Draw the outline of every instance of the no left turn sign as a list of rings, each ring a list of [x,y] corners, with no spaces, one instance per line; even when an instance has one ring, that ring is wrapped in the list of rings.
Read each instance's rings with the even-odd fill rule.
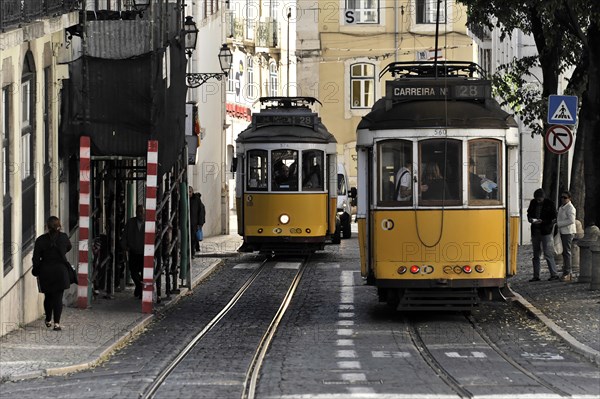
[[[565,126],[561,125],[555,125],[550,127],[547,131],[545,138],[545,143],[549,151],[550,151],[556,154],[562,154],[568,151],[572,145],[573,141],[573,136],[569,128]]]

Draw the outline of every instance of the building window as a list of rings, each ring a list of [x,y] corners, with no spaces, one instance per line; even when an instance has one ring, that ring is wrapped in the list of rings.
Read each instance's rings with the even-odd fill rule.
[[[416,24],[436,24],[437,8],[438,0],[416,0]],[[446,4],[445,0],[440,2],[439,19],[440,23],[446,23]]]
[[[3,190],[3,225],[3,271],[4,275],[8,274],[12,269],[12,254],[14,253],[12,242],[12,202],[10,193],[11,177],[14,170],[11,166],[10,151],[10,114],[11,110],[10,95],[10,90],[8,86],[2,88],[2,106],[0,124],[2,131],[2,168]]]
[[[277,63],[273,62],[269,64],[269,86],[268,88],[269,96],[274,97],[278,96],[278,72]]]
[[[234,91],[235,93],[235,74],[232,69],[228,74],[227,79],[227,92],[233,93]]]
[[[22,209],[25,210],[35,209],[35,188],[36,184],[33,166],[34,166],[35,120],[34,105],[36,104],[35,93],[35,70],[32,53],[28,52],[25,57],[21,85],[21,103],[22,107],[21,130],[21,161],[20,165],[21,175],[22,197]],[[22,214],[22,245],[23,249],[32,244],[35,237],[35,212],[24,212]]]
[[[360,63],[351,65],[350,83],[351,87],[351,108],[357,109],[364,108],[371,108],[374,102],[375,78],[375,68],[373,64]]]
[[[379,0],[346,0],[346,11],[353,11],[354,23],[361,24],[379,24]]]
[[[252,56],[247,56],[247,66],[246,70],[247,74],[247,79],[246,90],[247,100],[252,101],[256,100],[256,90],[254,84],[254,60]]]

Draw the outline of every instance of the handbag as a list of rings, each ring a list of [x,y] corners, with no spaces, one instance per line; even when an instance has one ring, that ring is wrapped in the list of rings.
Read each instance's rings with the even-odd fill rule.
[[[63,263],[67,271],[68,279],[70,284],[74,284],[78,283],[78,281],[77,274],[75,270],[67,259],[64,253],[62,253],[56,245],[55,241],[54,239],[51,243],[51,248],[57,249],[56,250],[61,256],[63,260]]]
[[[553,241],[555,253],[557,255],[561,255],[563,251],[563,247],[562,242],[561,235],[557,226],[555,228],[556,233],[553,236]]]
[[[65,260],[65,262],[64,264],[67,270],[68,275],[70,284],[75,284],[78,282],[77,279],[77,275],[74,269],[69,262]]]
[[[198,241],[202,241],[203,239],[203,235],[202,228],[198,228],[196,232],[196,238]]]

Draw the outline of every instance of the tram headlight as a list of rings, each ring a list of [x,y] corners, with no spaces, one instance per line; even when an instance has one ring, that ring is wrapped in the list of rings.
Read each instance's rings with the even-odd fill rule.
[[[279,217],[279,221],[281,224],[285,224],[289,223],[290,219],[289,215],[285,214],[281,214]]]

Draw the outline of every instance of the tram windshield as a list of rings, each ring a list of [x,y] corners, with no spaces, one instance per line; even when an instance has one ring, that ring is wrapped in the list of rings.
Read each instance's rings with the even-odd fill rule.
[[[297,165],[298,159],[298,151],[287,149],[281,150],[273,150],[271,153],[272,176],[271,187],[273,191],[298,191],[298,169]]]
[[[420,195],[419,204],[426,206],[449,205],[460,205],[462,196],[462,143],[460,140],[448,139],[431,139],[419,141],[419,156],[420,168],[419,191]]]
[[[267,172],[267,150],[252,150],[248,151],[247,160],[247,190],[267,190],[268,186],[267,183],[268,179]]]
[[[302,191],[324,191],[324,181],[323,174],[324,170],[323,165],[323,151],[315,150],[306,150],[302,152]]]
[[[474,205],[483,204],[499,204],[500,200],[499,188],[501,180],[501,167],[500,154],[501,142],[498,140],[484,139],[469,140],[468,152],[469,160],[468,169],[469,167],[469,203]]]

